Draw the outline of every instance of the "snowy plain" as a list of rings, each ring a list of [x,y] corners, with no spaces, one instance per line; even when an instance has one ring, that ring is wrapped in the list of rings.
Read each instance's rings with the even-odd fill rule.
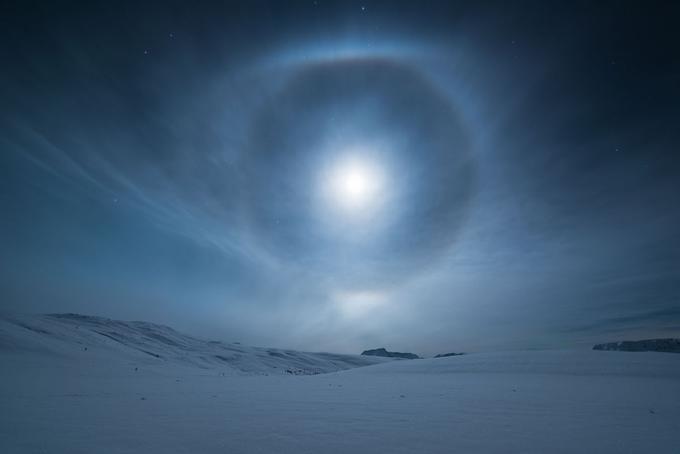
[[[0,318],[0,452],[9,453],[451,453],[680,453],[680,355],[665,353],[635,353],[581,350],[525,351],[485,353],[434,359],[396,360],[348,355],[303,353],[200,340],[159,325],[71,315]]]

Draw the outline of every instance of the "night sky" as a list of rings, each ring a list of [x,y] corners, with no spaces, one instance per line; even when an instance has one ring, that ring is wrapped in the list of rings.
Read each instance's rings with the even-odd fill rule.
[[[0,9],[0,305],[2,312],[71,312],[164,323],[198,336],[256,345],[349,352],[378,347],[428,354],[450,351],[585,346],[597,341],[678,336],[680,321],[680,4],[672,2],[459,2],[307,2],[205,2],[18,2]]]

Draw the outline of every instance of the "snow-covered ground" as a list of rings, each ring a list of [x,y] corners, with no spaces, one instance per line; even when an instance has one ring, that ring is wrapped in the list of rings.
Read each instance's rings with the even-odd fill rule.
[[[680,453],[680,355],[663,353],[634,353],[599,351],[531,351],[490,353],[421,360],[379,360],[380,364],[316,375],[281,374],[280,367],[311,373],[363,365],[376,358],[291,352],[280,356],[267,353],[283,351],[201,341],[158,325],[90,319],[48,317],[42,316],[0,321],[0,453],[8,453],[330,453],[341,452],[436,453]],[[240,348],[240,361],[215,360],[213,349]],[[164,332],[162,340],[152,336]]]

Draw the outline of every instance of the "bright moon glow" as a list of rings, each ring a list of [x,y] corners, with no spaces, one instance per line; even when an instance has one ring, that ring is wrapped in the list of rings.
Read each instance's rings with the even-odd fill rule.
[[[326,190],[334,204],[345,212],[358,214],[376,208],[384,197],[385,185],[385,178],[381,169],[373,162],[357,157],[343,159],[332,167],[325,180]]]

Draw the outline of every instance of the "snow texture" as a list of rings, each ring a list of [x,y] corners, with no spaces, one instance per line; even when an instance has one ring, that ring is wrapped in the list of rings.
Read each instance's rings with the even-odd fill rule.
[[[345,355],[311,354],[203,341],[158,325],[70,315],[13,318],[0,321],[0,453],[378,453],[676,453],[680,444],[680,355],[595,351],[527,351],[487,353],[407,361]],[[363,365],[365,360],[380,361],[375,365],[316,375],[294,375],[278,369],[295,368],[305,371],[328,371]]]

